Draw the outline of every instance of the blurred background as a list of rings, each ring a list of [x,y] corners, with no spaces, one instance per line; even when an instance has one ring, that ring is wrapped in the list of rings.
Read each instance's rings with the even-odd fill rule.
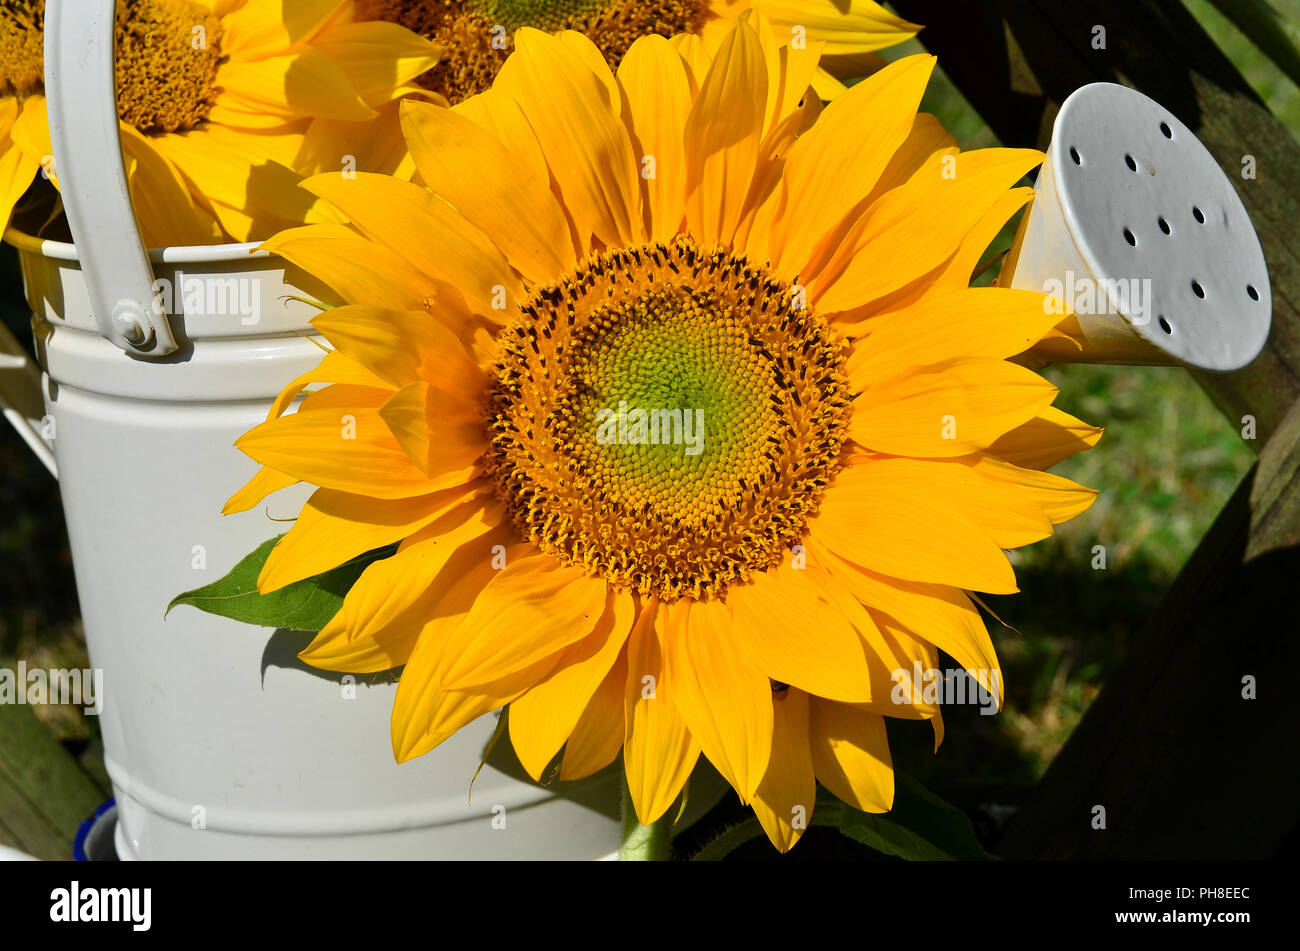
[[[1011,807],[1036,783],[1163,594],[1254,459],[1254,450],[1183,369],[1079,366],[1044,371],[1061,390],[1055,406],[1107,430],[1098,446],[1059,465],[1055,472],[1102,491],[1094,506],[1041,543],[1013,553],[1021,594],[986,600],[1009,627],[988,622],[1003,666],[1008,702],[999,716],[982,717],[974,706],[947,708],[947,739],[935,755],[929,725],[891,719],[889,726],[895,764],[969,815],[981,840],[994,840]],[[0,667],[88,667],[57,485],[8,425],[0,424]],[[1206,0],[1184,2],[1295,138],[1300,139],[1300,90]],[[111,796],[100,753],[95,720],[73,707],[46,705],[26,709],[74,756],[80,774],[59,781],[79,787],[78,802]],[[997,145],[996,138],[939,69],[921,108],[937,115],[965,149]],[[0,245],[0,318],[30,348],[31,334],[14,250]],[[829,830],[813,828],[789,858],[810,859],[830,855],[883,858]],[[11,771],[19,767],[0,754],[0,845],[17,841],[5,817],[27,813]],[[731,795],[686,836],[696,846],[747,814]],[[775,857],[765,840],[743,845],[733,857]],[[1273,0],[1289,22],[1300,23],[1300,0]],[[915,41],[885,52],[889,60],[924,49]],[[1106,570],[1091,568],[1095,544],[1107,548]],[[1009,228],[989,254],[1010,245]]]

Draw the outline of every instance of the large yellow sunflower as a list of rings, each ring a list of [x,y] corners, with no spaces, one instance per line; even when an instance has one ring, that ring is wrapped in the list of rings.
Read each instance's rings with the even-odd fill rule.
[[[477,716],[509,704],[508,735],[524,767],[537,778],[560,753],[560,778],[588,776],[619,756],[642,823],[665,814],[702,752],[754,810],[779,849],[792,847],[812,812],[816,781],[861,810],[889,810],[894,788],[884,717],[926,718],[943,731],[935,703],[894,703],[895,672],[936,667],[938,649],[1001,686],[993,644],[966,591],[1016,591],[1005,550],[1038,540],[1091,503],[1094,492],[1041,470],[1096,441],[1099,431],[1051,407],[1056,388],[1010,360],[1052,330],[1039,293],[967,286],[980,255],[1031,190],[1011,187],[1042,159],[1035,150],[991,149],[961,153],[933,117],[915,113],[934,58],[914,55],[885,68],[824,107],[807,93],[818,55],[783,45],[753,16],[735,23],[714,55],[690,38],[636,40],[613,73],[585,36],[524,30],[491,90],[450,109],[412,102],[402,108],[403,129],[424,186],[380,175],[319,175],[304,185],[350,221],[289,230],[267,245],[330,283],[349,303],[314,320],[334,348],[237,445],[265,468],[226,504],[236,512],[299,480],[319,486],[263,567],[259,589],[274,590],[396,541],[398,552],[370,565],[301,658],[318,667],[359,672],[404,666],[391,723],[396,758],[418,757]],[[326,383],[291,413],[285,411],[311,383]]]
[[[845,88],[840,79],[862,77],[884,64],[874,51],[897,44],[915,35],[921,27],[899,18],[871,0],[350,0],[351,18],[341,17],[338,22],[399,23],[435,43],[441,54],[436,66],[416,78],[406,95],[452,105],[489,88],[512,48],[512,35],[521,28],[534,28],[554,33],[571,30],[586,34],[612,68],[616,68],[634,40],[645,35],[670,36],[687,33],[699,35],[707,48],[714,51],[735,19],[751,9],[763,15],[766,28],[787,45],[806,46],[823,54],[810,82],[821,99],[831,99]],[[339,169],[340,155],[351,155],[358,168],[409,178],[414,169],[403,146],[397,102],[381,108],[382,120],[363,126],[330,118],[314,123],[299,161],[303,167],[322,172]]]
[[[375,118],[377,107],[399,95],[406,82],[436,62],[436,50],[429,42],[394,24],[355,24],[349,20],[345,0],[117,0],[116,73],[118,110],[132,196],[146,243],[153,246],[261,239],[279,229],[319,218],[293,170],[309,122],[316,117],[355,121]],[[43,0],[1,0],[0,5],[0,232],[6,226],[17,202],[42,170],[56,182],[43,91]],[[329,43],[317,43],[317,36],[328,27]]]

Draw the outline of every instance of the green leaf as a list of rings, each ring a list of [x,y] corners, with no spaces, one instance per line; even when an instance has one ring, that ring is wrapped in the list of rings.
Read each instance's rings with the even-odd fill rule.
[[[895,773],[895,800],[891,811],[883,814],[867,814],[843,805],[838,829],[846,836],[885,854],[915,861],[986,860],[993,859],[977,841],[968,816],[931,793],[909,777]]]
[[[1295,83],[1300,84],[1300,32],[1274,7],[1266,0],[1210,0],[1214,7],[1229,20],[1284,73]]]
[[[178,595],[168,606],[168,612],[178,605],[189,605],[204,611],[253,625],[314,632],[322,629],[341,607],[345,595],[368,564],[393,554],[397,546],[389,546],[366,553],[320,575],[291,584],[268,594],[259,594],[256,585],[257,578],[271,551],[283,535],[267,541],[241,560],[226,576],[210,584]]]

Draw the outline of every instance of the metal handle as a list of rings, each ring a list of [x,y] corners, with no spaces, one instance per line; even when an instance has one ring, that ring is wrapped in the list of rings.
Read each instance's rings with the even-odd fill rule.
[[[57,470],[50,437],[47,433],[39,369],[4,324],[0,322],[0,413],[9,421],[51,474],[57,478]]]
[[[47,0],[45,18],[45,84],[51,137],[63,204],[88,289],[95,321],[102,335],[127,353],[142,357],[160,357],[176,352],[177,346],[161,302],[154,289],[154,277],[132,208],[120,143],[114,73],[115,0]]]

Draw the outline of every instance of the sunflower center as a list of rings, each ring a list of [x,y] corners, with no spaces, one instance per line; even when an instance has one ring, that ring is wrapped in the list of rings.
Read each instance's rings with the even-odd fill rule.
[[[501,335],[489,400],[491,446],[487,466],[519,530],[539,548],[624,586],[667,600],[724,597],[729,586],[776,565],[800,537],[840,459],[851,396],[843,370],[843,347],[823,320],[797,305],[790,287],[726,250],[703,251],[687,238],[672,243],[610,251],[590,257],[565,279],[535,291],[517,320]]]
[[[220,60],[221,21],[209,9],[189,0],[117,0],[115,73],[119,118],[146,135],[190,130],[208,115],[217,96],[216,75]]]
[[[25,95],[41,90],[43,83],[43,28],[44,0],[0,0],[0,95],[12,94]]]
[[[192,0],[117,0],[115,35],[115,78],[119,118],[145,135],[186,131],[206,118],[217,96],[216,73],[221,60],[220,45],[222,26],[218,16]],[[43,56],[44,0],[0,0],[0,93],[15,92],[22,95],[43,90]]]
[[[444,52],[440,63],[417,80],[424,87],[443,95],[452,105],[489,88],[510,49],[508,37],[521,27],[532,27],[548,32],[574,29],[587,35],[601,50],[611,67],[616,67],[635,39],[653,33],[666,36],[698,30],[709,14],[708,0],[413,0],[358,0],[356,17],[360,20],[383,20],[398,23],[436,43]]]

